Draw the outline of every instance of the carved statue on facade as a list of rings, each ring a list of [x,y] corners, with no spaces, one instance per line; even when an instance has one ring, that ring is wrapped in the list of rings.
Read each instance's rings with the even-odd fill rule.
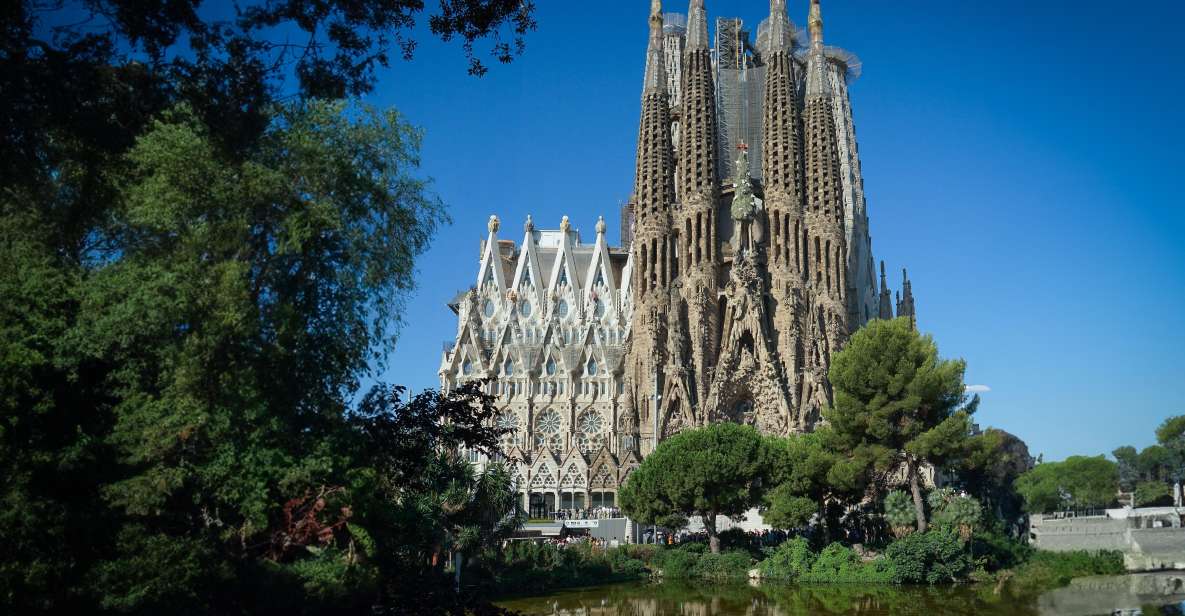
[[[753,193],[752,183],[749,174],[749,165],[746,145],[742,144],[740,148],[741,152],[736,162],[734,178],[734,196],[730,211],[734,226],[731,241],[734,254],[741,255],[749,253],[762,241],[764,234],[763,224],[761,218],[761,203]]]

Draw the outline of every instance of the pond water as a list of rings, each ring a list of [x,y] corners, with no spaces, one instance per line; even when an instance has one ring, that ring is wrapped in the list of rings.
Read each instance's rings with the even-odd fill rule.
[[[1067,587],[1024,598],[996,590],[993,585],[968,585],[944,587],[915,587],[839,585],[719,584],[675,582],[651,583],[629,583],[560,592],[549,595],[500,601],[498,605],[529,615],[586,616],[784,616],[804,614],[845,615],[924,615],[947,614],[1024,616],[1118,614],[1134,616],[1138,614],[1184,615],[1185,609],[1185,576],[1171,573],[1096,577],[1075,580]]]

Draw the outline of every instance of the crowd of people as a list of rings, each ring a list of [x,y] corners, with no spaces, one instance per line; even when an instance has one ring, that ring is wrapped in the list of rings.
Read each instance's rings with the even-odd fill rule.
[[[555,510],[554,517],[557,521],[562,520],[610,519],[623,517],[620,509],[615,507],[598,506],[600,507],[563,509]]]

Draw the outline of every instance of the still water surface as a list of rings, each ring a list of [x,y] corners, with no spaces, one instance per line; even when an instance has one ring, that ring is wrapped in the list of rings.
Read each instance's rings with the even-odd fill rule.
[[[528,615],[582,616],[737,616],[844,615],[933,615],[938,614],[1000,616],[1024,616],[1116,614],[1127,616],[1160,614],[1185,616],[1185,577],[1172,573],[1086,578],[1074,581],[1070,586],[1025,598],[987,585],[940,587],[903,587],[887,586],[748,584],[630,583],[561,592],[544,596],[506,600],[498,604]]]

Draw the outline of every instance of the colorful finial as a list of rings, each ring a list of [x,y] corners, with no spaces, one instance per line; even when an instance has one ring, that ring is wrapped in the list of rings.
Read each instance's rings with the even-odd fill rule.
[[[823,20],[821,16],[821,11],[820,0],[812,0],[808,20],[808,25],[811,37],[812,47],[821,48],[823,41]]]
[[[571,227],[568,215],[564,215],[561,220],[560,227],[561,231],[565,234],[569,232]]]
[[[607,226],[604,220],[603,216],[599,216],[596,225],[596,231],[598,235],[602,235],[607,231]]]
[[[528,233],[534,231],[534,226],[532,216],[528,213],[524,226],[524,231]]]
[[[491,215],[489,220],[487,226],[489,233],[493,234],[497,233],[500,226],[500,222],[499,218],[495,215]]]

